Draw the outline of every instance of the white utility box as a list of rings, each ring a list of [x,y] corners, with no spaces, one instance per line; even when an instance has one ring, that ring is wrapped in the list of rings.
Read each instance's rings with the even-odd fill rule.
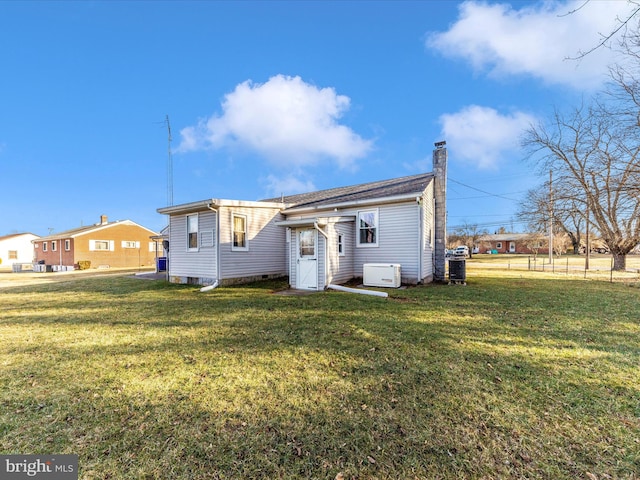
[[[363,284],[366,286],[389,287],[397,288],[401,286],[401,264],[363,264]]]

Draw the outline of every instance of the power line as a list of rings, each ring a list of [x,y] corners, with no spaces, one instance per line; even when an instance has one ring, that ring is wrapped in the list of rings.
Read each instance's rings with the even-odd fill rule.
[[[479,189],[455,180],[449,177],[448,180],[455,183],[463,186],[482,193],[486,195],[511,201],[517,201],[516,199],[507,197],[505,196],[496,194]]]

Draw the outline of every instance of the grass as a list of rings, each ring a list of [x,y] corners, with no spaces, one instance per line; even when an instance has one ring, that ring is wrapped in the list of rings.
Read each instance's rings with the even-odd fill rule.
[[[432,285],[391,291],[388,299],[330,291],[302,297],[279,296],[271,293],[284,286],[277,281],[200,293],[195,288],[122,277],[94,278],[0,290],[0,453],[78,453],[81,479],[217,479],[270,478],[302,479],[615,478],[636,479],[640,468],[640,290],[625,284],[537,276],[535,272],[480,272],[469,276],[467,286]]]

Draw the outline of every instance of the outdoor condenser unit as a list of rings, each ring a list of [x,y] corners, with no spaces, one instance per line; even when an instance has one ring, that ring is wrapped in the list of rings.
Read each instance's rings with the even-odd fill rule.
[[[363,264],[363,283],[365,286],[388,287],[397,288],[401,286],[401,264]]]

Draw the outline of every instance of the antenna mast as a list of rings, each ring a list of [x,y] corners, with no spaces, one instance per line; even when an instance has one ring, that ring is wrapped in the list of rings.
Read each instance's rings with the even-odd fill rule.
[[[168,115],[166,115],[166,121],[168,137],[168,149],[167,172],[167,206],[173,206],[173,174],[172,155],[171,142],[172,140],[171,129]]]

